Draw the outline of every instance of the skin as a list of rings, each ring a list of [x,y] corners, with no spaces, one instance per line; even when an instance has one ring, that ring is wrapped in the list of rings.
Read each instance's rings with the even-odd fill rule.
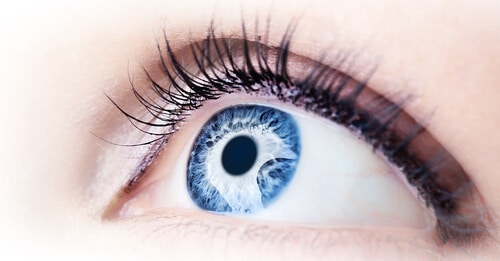
[[[472,259],[494,258],[499,253],[496,214],[500,209],[499,184],[500,136],[496,136],[500,111],[498,85],[500,81],[500,5],[498,1],[391,1],[273,1],[257,1],[253,4],[230,1],[152,1],[146,5],[143,1],[90,1],[65,5],[48,2],[3,9],[3,39],[0,44],[2,95],[2,154],[3,178],[0,186],[2,213],[0,241],[10,249],[5,254],[36,255],[40,253],[62,258],[74,255],[103,258],[110,257],[149,257],[158,259],[239,257],[256,258],[381,258],[449,258]],[[462,165],[476,185],[492,217],[491,236],[461,248],[436,244],[403,230],[340,228],[319,230],[274,223],[256,223],[252,220],[226,219],[197,211],[175,209],[155,210],[139,218],[121,221],[103,220],[102,215],[127,179],[121,160],[131,151],[115,148],[98,139],[89,132],[126,141],[134,138],[122,132],[131,129],[103,94],[107,94],[133,109],[135,105],[129,87],[129,72],[139,72],[138,64],[149,66],[158,61],[155,44],[163,29],[168,32],[174,51],[184,47],[189,40],[203,37],[211,19],[216,21],[217,29],[228,35],[241,35],[241,16],[251,23],[260,16],[262,27],[270,12],[272,20],[270,43],[277,44],[291,19],[299,16],[299,26],[294,35],[292,52],[314,59],[325,49],[334,54],[339,50],[356,54],[354,74],[360,77],[376,65],[377,70],[369,82],[371,88],[382,94],[411,94],[416,98],[404,109],[416,119],[426,119],[432,114],[427,128]],[[108,164],[107,169],[116,169],[116,173],[99,172],[102,164]],[[100,161],[104,157],[118,160]]]

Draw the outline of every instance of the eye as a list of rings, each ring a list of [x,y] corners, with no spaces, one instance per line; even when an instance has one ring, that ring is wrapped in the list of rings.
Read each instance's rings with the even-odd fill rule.
[[[204,42],[194,42],[182,51],[174,52],[166,39],[165,48],[158,45],[163,80],[157,80],[146,70],[149,88],[142,93],[134,85],[134,93],[146,112],[136,117],[111,100],[136,128],[152,138],[149,142],[139,144],[150,148],[126,185],[118,203],[111,208],[110,217],[125,217],[143,214],[154,209],[189,208],[221,215],[295,222],[308,225],[347,226],[376,226],[427,229],[434,224],[443,242],[452,237],[469,238],[483,229],[483,212],[472,212],[463,206],[473,206],[479,199],[473,184],[460,166],[432,136],[398,105],[369,89],[366,84],[320,62],[293,55],[289,50],[291,34],[287,31],[279,47],[269,47],[258,40],[248,41],[243,27],[243,39],[216,37],[212,29]]]
[[[435,222],[428,210],[423,207],[403,183],[402,177],[379,155],[374,154],[371,147],[341,126],[324,121],[320,118],[280,104],[241,104],[225,107],[213,113],[188,141],[182,140],[188,144],[172,167],[175,171],[157,178],[124,204],[117,215],[126,217],[137,215],[151,209],[164,208],[183,208],[196,209],[224,215],[325,226],[345,225],[399,227],[429,229]],[[165,166],[160,164],[153,172],[154,176],[164,170]]]

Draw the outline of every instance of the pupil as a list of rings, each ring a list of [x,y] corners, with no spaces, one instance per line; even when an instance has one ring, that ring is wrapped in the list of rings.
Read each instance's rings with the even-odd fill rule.
[[[237,136],[228,142],[222,153],[222,164],[224,168],[229,174],[234,175],[241,175],[247,172],[252,167],[255,162],[257,155],[257,148],[255,143],[253,139],[247,136]]]

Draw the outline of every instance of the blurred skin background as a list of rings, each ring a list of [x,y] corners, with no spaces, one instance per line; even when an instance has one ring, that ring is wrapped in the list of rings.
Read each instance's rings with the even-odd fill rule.
[[[500,174],[500,136],[496,135],[500,118],[500,32],[500,1],[399,1],[391,0],[369,1],[211,1],[127,1],[35,1],[20,4],[5,1],[1,12],[0,72],[1,90],[2,180],[0,184],[2,256],[65,258],[155,258],[164,260],[237,258],[252,259],[382,259],[495,259],[499,253],[496,213],[500,210]],[[426,127],[466,171],[477,188],[492,219],[488,236],[460,247],[437,243],[410,229],[373,226],[358,228],[303,226],[292,223],[235,218],[208,214],[200,210],[178,208],[144,207],[147,213],[131,219],[119,220],[102,217],[115,201],[116,195],[126,182],[132,152],[106,143],[91,134],[123,141],[132,141],[136,136],[127,134],[132,128],[105,96],[109,95],[132,111],[137,111],[128,76],[135,75],[139,84],[146,82],[139,74],[142,65],[148,68],[158,63],[157,43],[165,30],[175,53],[194,41],[204,40],[211,21],[216,24],[216,31],[242,39],[241,18],[249,24],[249,31],[253,31],[255,21],[261,21],[261,28],[270,17],[269,44],[278,46],[287,26],[295,19],[299,22],[292,41],[292,53],[315,60],[324,52],[347,51],[356,55],[355,71],[362,74],[377,66],[368,83],[370,88],[385,95],[411,93],[415,98],[404,110],[418,120],[432,114]],[[170,151],[182,151],[188,144],[179,141],[170,147]],[[214,109],[243,98],[221,100]],[[178,135],[188,137],[196,134],[188,131]],[[201,116],[198,125],[207,119]]]

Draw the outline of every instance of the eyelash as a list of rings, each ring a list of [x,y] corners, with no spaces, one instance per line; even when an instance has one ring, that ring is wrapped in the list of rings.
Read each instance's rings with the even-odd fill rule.
[[[483,221],[479,224],[474,224],[474,217],[460,216],[459,201],[468,197],[474,197],[475,187],[463,170],[451,178],[459,177],[460,181],[451,185],[452,189],[447,189],[447,185],[436,169],[441,168],[445,157],[452,157],[444,152],[425,160],[418,157],[408,149],[410,143],[426,129],[408,116],[413,121],[413,127],[403,135],[395,126],[404,113],[401,104],[396,104],[379,95],[367,104],[379,108],[374,113],[362,108],[358,101],[363,94],[367,92],[367,80],[360,82],[341,72],[324,65],[321,60],[314,63],[313,68],[302,79],[290,77],[288,67],[291,39],[294,29],[293,25],[287,29],[278,47],[268,47],[267,42],[268,29],[262,43],[259,35],[254,41],[248,39],[244,23],[242,23],[242,39],[234,39],[223,36],[217,37],[212,23],[207,36],[203,42],[192,42],[189,46],[196,73],[191,72],[187,65],[181,63],[175,55],[165,34],[165,50],[157,43],[162,72],[169,82],[169,86],[165,88],[159,83],[144,69],[145,74],[151,85],[151,89],[157,97],[153,99],[139,92],[132,83],[132,90],[136,98],[153,118],[149,119],[136,117],[129,113],[108,96],[110,100],[129,120],[132,125],[143,133],[156,137],[148,142],[123,146],[151,146],[150,151],[142,160],[125,187],[124,192],[130,192],[145,175],[147,168],[160,152],[170,137],[188,117],[191,111],[199,109],[205,101],[218,99],[222,95],[237,92],[277,97],[281,101],[295,105],[348,128],[364,139],[383,154],[406,175],[408,182],[415,187],[427,206],[433,209],[438,222],[437,227],[441,241],[470,242],[486,228],[484,214],[480,215]],[[234,60],[239,51],[243,60],[240,64]],[[150,129],[159,128],[160,131],[144,130],[141,125]],[[349,85],[354,85],[351,92],[346,93]],[[252,59],[251,54],[253,48],[257,58]],[[270,57],[274,55],[276,59],[273,65]],[[234,49],[239,44],[242,49]]]

